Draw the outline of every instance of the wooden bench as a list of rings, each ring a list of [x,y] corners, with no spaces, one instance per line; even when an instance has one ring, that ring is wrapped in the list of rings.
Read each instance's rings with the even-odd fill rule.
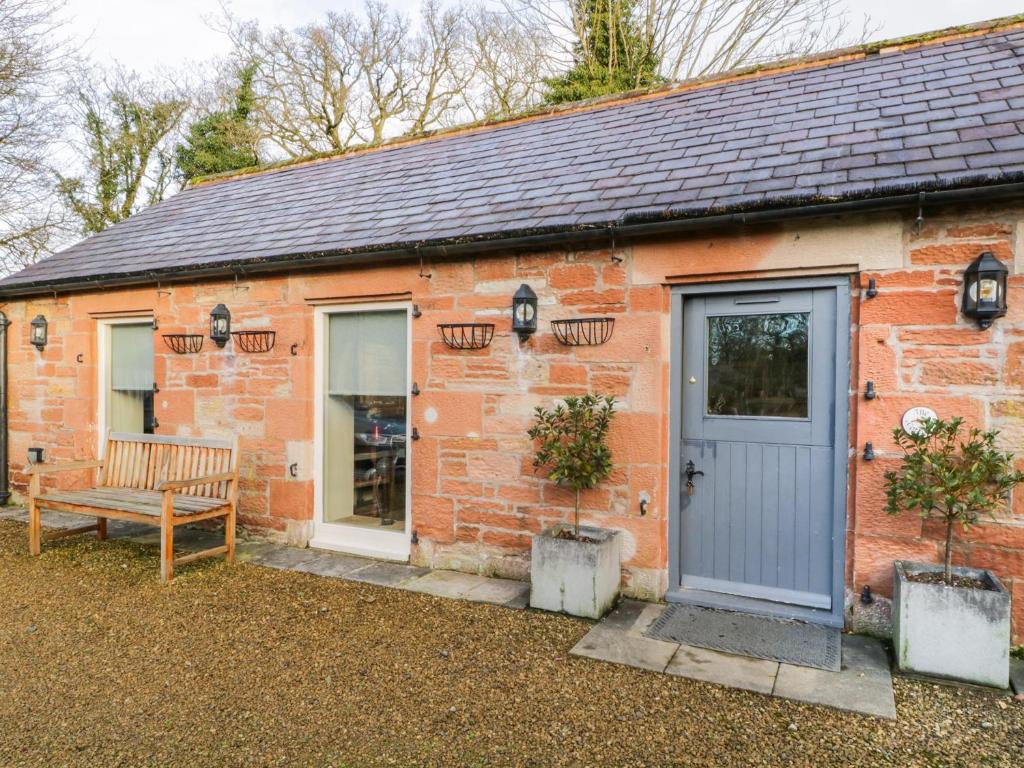
[[[106,539],[106,519],[126,520],[159,526],[161,531],[161,580],[166,583],[173,578],[174,567],[200,558],[224,554],[228,562],[233,562],[238,485],[238,459],[237,440],[172,437],[123,433],[109,433],[102,459],[54,465],[37,464],[29,466],[29,547],[32,555],[40,555],[42,536],[40,513],[42,508],[96,517],[95,524],[49,533],[45,538],[50,540],[95,530],[100,541]],[[225,517],[225,545],[175,558],[173,553],[174,527],[217,517]],[[82,490],[41,490],[41,476],[45,474],[98,469],[97,486]]]

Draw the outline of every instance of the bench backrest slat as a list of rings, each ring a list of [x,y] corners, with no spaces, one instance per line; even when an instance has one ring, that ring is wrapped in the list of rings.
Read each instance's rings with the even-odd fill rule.
[[[166,480],[172,481],[237,470],[237,441],[208,438],[190,438],[111,432],[108,436],[104,453],[105,463],[101,485],[109,487],[154,490],[159,483]],[[182,493],[212,498],[227,499],[230,488],[230,482],[223,481],[181,489]]]

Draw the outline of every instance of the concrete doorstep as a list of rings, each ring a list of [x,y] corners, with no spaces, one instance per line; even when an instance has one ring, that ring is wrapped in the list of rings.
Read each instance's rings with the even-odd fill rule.
[[[860,636],[844,635],[842,639],[842,670],[836,673],[761,659],[738,656],[707,649],[648,638],[643,634],[667,606],[625,600],[607,617],[596,625],[570,652],[574,655],[618,663],[667,674],[887,719],[895,719],[896,711],[888,656],[882,644],[874,639]]]

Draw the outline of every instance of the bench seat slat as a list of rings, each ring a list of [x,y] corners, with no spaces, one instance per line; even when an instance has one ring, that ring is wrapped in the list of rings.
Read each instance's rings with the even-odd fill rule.
[[[37,501],[45,508],[47,501],[105,509],[127,511],[159,518],[161,510],[162,493],[157,491],[117,488],[100,488],[66,491],[49,491],[37,497]],[[174,512],[176,517],[204,513],[230,504],[226,500],[180,494],[174,494]]]
[[[51,495],[55,493],[75,493],[86,494],[92,497],[113,501],[123,500],[131,504],[154,505],[159,508],[162,502],[162,492],[150,490],[96,487],[79,491],[53,491],[46,495]],[[174,494],[174,503],[175,509],[196,512],[205,511],[226,504],[226,500],[218,499],[211,499],[185,494]]]

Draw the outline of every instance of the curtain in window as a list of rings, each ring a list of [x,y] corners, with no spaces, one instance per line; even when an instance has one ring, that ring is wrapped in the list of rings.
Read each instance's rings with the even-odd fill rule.
[[[111,325],[110,330],[110,373],[111,389],[117,391],[152,391],[154,381],[153,368],[153,330],[150,324],[143,325]]]
[[[329,364],[328,391],[330,395],[365,395],[406,396],[407,331],[406,311],[393,311],[356,312],[331,315],[329,319]]]

